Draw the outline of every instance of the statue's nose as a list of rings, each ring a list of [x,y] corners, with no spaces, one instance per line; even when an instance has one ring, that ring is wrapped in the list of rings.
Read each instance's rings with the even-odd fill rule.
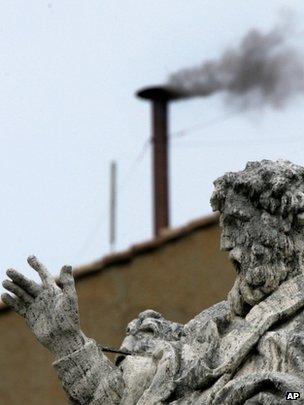
[[[132,354],[133,350],[134,350],[135,340],[133,336],[126,336],[126,337],[123,341],[121,346],[119,350],[122,352],[124,352]],[[120,355],[116,356],[115,361],[116,366],[118,366],[126,357],[126,355],[122,354],[118,354]]]
[[[230,251],[229,256],[229,258],[233,261],[240,263],[241,263],[242,253],[242,252],[241,248],[237,247],[235,247]]]
[[[134,349],[135,344],[135,340],[133,336],[129,335],[128,337],[127,335],[125,339],[124,339],[120,348],[120,350],[130,352],[132,352]]]

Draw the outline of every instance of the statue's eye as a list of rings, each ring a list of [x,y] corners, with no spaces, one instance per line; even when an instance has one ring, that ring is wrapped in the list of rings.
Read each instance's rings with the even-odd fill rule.
[[[141,328],[141,330],[142,332],[154,334],[154,332],[153,328],[149,327],[145,327]]]
[[[142,325],[139,330],[144,333],[149,334],[155,335],[156,334],[156,330],[154,326],[152,325]]]

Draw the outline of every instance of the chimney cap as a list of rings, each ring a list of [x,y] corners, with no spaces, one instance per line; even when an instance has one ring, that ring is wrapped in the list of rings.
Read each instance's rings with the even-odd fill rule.
[[[152,100],[165,101],[175,100],[187,97],[186,95],[177,91],[173,89],[168,86],[163,86],[159,85],[161,86],[153,86],[144,88],[136,92],[137,97],[148,100]]]

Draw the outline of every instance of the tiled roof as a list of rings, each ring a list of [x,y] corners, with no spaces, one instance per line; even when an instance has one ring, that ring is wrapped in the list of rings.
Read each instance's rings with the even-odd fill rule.
[[[109,266],[127,263],[131,261],[138,256],[153,251],[162,247],[167,244],[182,238],[186,237],[190,234],[218,223],[218,214],[210,214],[199,219],[192,221],[185,225],[177,228],[169,229],[164,229],[159,236],[147,241],[133,245],[129,249],[119,252],[110,254],[105,256],[101,259],[89,264],[80,266],[74,269],[74,275],[75,279],[79,279],[103,270]],[[0,301],[0,311],[3,310],[8,309],[6,305]]]

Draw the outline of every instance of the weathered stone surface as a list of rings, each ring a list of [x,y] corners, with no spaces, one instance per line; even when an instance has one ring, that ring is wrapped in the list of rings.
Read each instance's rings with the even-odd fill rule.
[[[182,325],[165,320],[159,313],[148,309],[128,325],[126,337],[120,349],[132,354],[117,357],[116,365],[110,362],[98,344],[84,335],[80,328],[77,300],[71,268],[64,265],[57,283],[35,257],[29,257],[29,263],[39,274],[42,280],[41,286],[27,279],[15,270],[7,271],[10,280],[4,281],[4,287],[15,295],[4,294],[2,299],[24,318],[39,341],[55,355],[54,366],[72,404],[101,404],[146,405],[167,403],[184,405],[189,404],[275,404],[286,403],[285,395],[287,391],[300,392],[298,403],[304,403],[304,275],[303,271],[304,239],[304,169],[285,161],[265,161],[248,163],[244,171],[226,174],[215,182],[215,189],[211,201],[213,209],[220,211],[222,228],[221,248],[228,251],[237,273],[236,280],[227,300],[215,305],[201,313],[187,324]]]

